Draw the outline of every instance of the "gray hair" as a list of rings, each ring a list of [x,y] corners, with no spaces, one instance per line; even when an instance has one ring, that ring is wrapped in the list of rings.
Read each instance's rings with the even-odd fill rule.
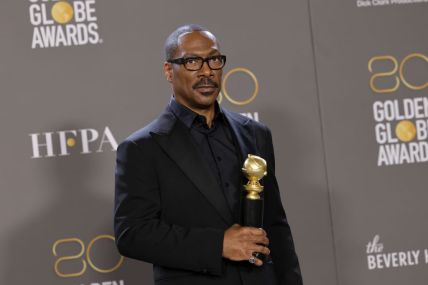
[[[165,56],[166,60],[170,60],[173,59],[178,47],[178,40],[180,36],[186,33],[197,31],[201,32],[205,31],[209,32],[209,30],[202,26],[197,24],[187,24],[179,27],[169,35],[165,42],[164,48],[165,50]]]

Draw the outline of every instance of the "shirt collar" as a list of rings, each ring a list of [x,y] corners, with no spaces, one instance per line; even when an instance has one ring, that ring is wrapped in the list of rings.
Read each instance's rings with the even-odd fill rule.
[[[203,117],[200,119],[205,120],[205,119],[206,118],[200,115],[183,105],[177,102],[174,96],[172,96],[169,105],[173,113],[184,123],[186,127],[191,128],[195,121],[197,117]],[[222,110],[217,101],[215,103],[215,113],[213,122],[215,123],[217,121],[223,118],[224,118],[224,114]]]

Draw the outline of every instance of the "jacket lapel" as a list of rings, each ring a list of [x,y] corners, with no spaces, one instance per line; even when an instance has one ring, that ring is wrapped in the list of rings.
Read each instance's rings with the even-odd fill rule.
[[[258,153],[256,145],[254,129],[248,124],[250,119],[240,116],[223,109],[222,110],[225,115],[232,130],[234,136],[238,145],[240,153],[241,165],[243,164],[249,154],[257,155]]]
[[[247,118],[228,111],[222,108],[222,110],[231,128],[233,136],[239,150],[240,156],[240,166],[242,167],[249,154],[253,154],[258,155],[257,147],[257,143],[255,137],[255,131],[253,127],[251,127],[250,120]],[[242,222],[242,207],[243,195],[246,193],[242,187],[240,193],[237,193],[237,198],[239,202],[239,206],[235,213],[239,222]],[[242,185],[246,184],[247,180],[241,170]]]
[[[215,208],[223,219],[229,224],[233,222],[232,215],[228,206],[222,190],[219,186],[215,178],[212,174],[207,164],[195,148],[189,131],[182,123],[177,120],[173,114],[167,110],[164,114],[158,121],[162,126],[160,131],[152,133],[152,136],[173,161],[178,165],[185,174],[194,184],[198,189],[210,202]]]

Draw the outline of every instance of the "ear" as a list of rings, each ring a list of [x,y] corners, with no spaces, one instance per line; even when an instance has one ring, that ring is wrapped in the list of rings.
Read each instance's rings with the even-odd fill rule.
[[[170,63],[166,62],[164,62],[163,69],[165,77],[167,81],[172,82],[172,78],[173,74],[172,65]]]

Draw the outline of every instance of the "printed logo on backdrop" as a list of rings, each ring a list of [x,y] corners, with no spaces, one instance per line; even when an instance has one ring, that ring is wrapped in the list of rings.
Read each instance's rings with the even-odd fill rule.
[[[103,234],[92,238],[87,244],[81,239],[76,237],[64,238],[56,240],[52,246],[52,252],[55,259],[53,266],[54,271],[57,276],[63,278],[81,278],[90,271],[102,274],[108,274],[116,271],[123,265],[124,257],[119,255],[114,244],[114,236]],[[91,282],[90,285],[123,285],[125,284],[124,280],[105,280],[103,281]],[[106,252],[110,252],[114,255],[112,257],[106,258]],[[78,284],[83,285],[80,279]]]
[[[103,129],[99,130],[90,128],[71,130],[49,131],[29,134],[31,140],[32,152],[31,158],[47,158],[61,156],[68,156],[75,153],[83,154],[100,153],[106,151],[116,151],[118,144],[109,127],[107,126]]]
[[[259,84],[256,76],[251,70],[241,67],[237,67],[239,68],[234,68],[226,72],[223,76],[222,89],[219,95],[218,100],[219,104],[226,102],[230,103],[236,106],[245,106],[251,103],[258,96],[259,90]],[[250,86],[248,93],[242,94],[236,94],[228,88],[229,83],[246,87]],[[259,114],[257,110],[252,112],[245,112],[239,113],[245,116],[256,121],[259,121]],[[246,79],[250,79],[250,84],[247,84]]]
[[[59,0],[29,0],[29,19],[33,29],[31,46],[33,49],[40,48],[48,48],[72,46],[92,45],[102,43],[99,33],[96,12],[96,0]]]
[[[428,57],[422,53],[411,53],[401,58],[389,55],[374,56],[368,62],[368,70],[371,75],[369,82],[370,88],[374,95],[375,100],[372,105],[373,115],[375,126],[374,134],[378,147],[377,166],[387,166],[428,162],[428,99],[426,95],[428,88]]]
[[[379,235],[375,235],[373,239],[369,241],[366,247],[367,259],[367,265],[369,270],[385,270],[397,268],[417,266],[428,264],[428,249],[411,249],[390,251],[381,243]]]
[[[387,6],[394,5],[413,4],[424,3],[428,3],[428,0],[356,0],[356,6],[360,8],[370,7]]]

